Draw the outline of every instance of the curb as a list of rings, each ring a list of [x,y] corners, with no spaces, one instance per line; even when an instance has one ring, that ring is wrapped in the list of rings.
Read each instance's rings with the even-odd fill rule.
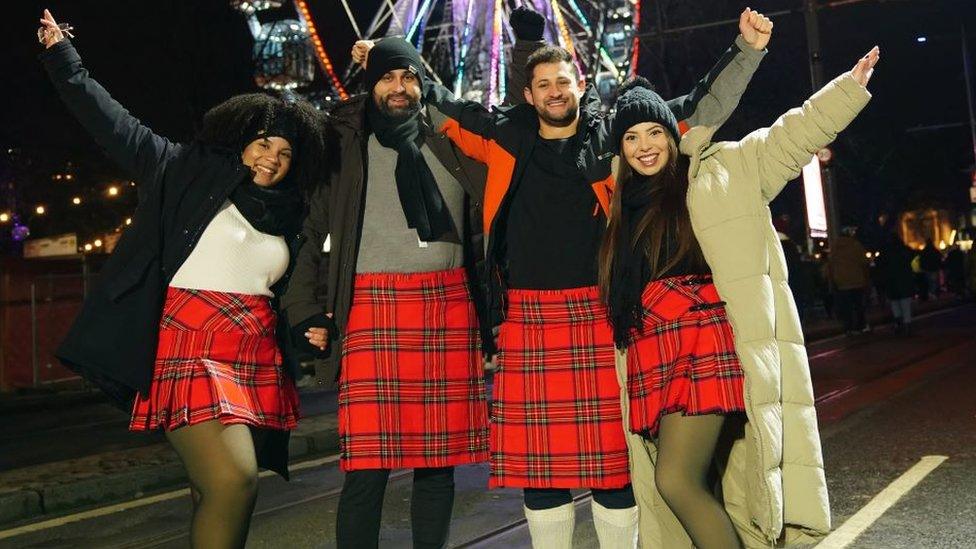
[[[142,497],[150,493],[179,488],[186,486],[186,476],[182,464],[165,442],[156,446],[157,450],[168,455],[165,463],[143,466],[102,475],[92,475],[67,482],[58,482],[54,479],[36,482],[28,482],[23,488],[0,492],[0,527],[10,527],[21,523],[98,505],[122,502]],[[290,462],[337,451],[339,439],[337,425],[326,428],[297,434],[293,433],[289,443]]]

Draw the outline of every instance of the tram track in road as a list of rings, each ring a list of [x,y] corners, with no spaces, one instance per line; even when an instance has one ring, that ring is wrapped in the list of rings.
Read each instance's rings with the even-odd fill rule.
[[[137,509],[183,497],[189,497],[189,488],[180,488],[128,501],[98,507],[62,516],[30,523],[0,531],[0,540],[8,539],[84,521]],[[180,539],[188,534],[188,528],[182,527],[172,529],[168,531],[127,543],[120,547],[155,547],[171,541]],[[268,508],[258,510],[254,513],[255,517],[275,512],[312,501],[337,497],[341,490],[341,486],[334,489]],[[339,460],[339,453],[314,459],[297,462],[291,465],[290,471],[294,473],[333,463]],[[390,480],[394,481],[409,475],[411,471],[407,470],[402,472],[391,474]],[[258,474],[260,478],[274,477],[275,473],[267,470]]]
[[[476,537],[451,546],[454,549],[491,549],[498,547],[497,543],[512,534],[527,527],[527,519],[523,516],[508,523]],[[588,491],[576,495],[573,499],[573,504],[577,509],[592,500],[592,493]]]
[[[181,540],[189,536],[189,528],[182,526],[155,535],[142,538],[120,545],[120,549],[136,549],[161,547],[167,544]],[[270,507],[256,510],[252,516],[252,522],[256,518],[314,502],[336,498],[341,494],[342,486],[341,485],[323,492],[303,497]],[[336,462],[339,457],[338,453],[326,457],[297,463],[290,468],[292,472],[299,471]],[[396,482],[413,475],[411,469],[392,472],[389,477],[389,483]],[[274,476],[270,471],[261,472],[261,476]]]

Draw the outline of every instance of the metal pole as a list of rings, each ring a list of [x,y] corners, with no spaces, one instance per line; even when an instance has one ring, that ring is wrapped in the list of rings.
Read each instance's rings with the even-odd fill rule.
[[[40,386],[40,371],[38,358],[37,329],[36,284],[32,281],[30,287],[30,305],[31,327],[31,343],[32,347],[31,352],[33,379],[33,387],[36,388]]]
[[[974,102],[972,88],[971,65],[969,57],[965,24],[961,22],[962,54],[967,101],[969,116],[969,120],[971,135],[971,141],[973,149],[974,163],[974,169],[976,169],[976,109],[974,109]]]
[[[824,85],[823,63],[821,58],[819,24],[816,0],[804,0],[803,11],[804,15],[808,48],[808,57],[812,89],[814,93]],[[822,166],[825,200],[827,209],[828,233],[828,241],[832,246],[838,236],[839,213],[836,198],[836,186],[829,166]]]

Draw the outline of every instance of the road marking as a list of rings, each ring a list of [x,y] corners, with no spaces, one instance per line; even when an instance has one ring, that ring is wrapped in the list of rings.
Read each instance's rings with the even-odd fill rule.
[[[868,528],[903,496],[912,489],[930,473],[949,458],[945,456],[923,456],[919,462],[890,484],[843,524],[824,539],[815,549],[843,549],[849,545]]]
[[[18,536],[81,521],[87,520],[182,497],[188,496],[190,492],[188,488],[184,488],[103,507],[29,524],[14,528],[0,531],[0,540]],[[296,463],[288,468],[293,472],[311,468],[334,462],[339,459],[339,455],[335,454],[321,458]],[[263,471],[259,473],[260,479],[275,475],[273,471]]]

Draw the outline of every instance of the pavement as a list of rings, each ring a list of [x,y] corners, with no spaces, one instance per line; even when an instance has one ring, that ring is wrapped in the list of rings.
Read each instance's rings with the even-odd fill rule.
[[[111,421],[97,425],[100,430],[118,431],[108,434],[113,437],[123,435],[137,438],[142,445],[14,468],[0,473],[0,526],[44,518],[97,505],[139,498],[147,494],[186,485],[186,477],[180,460],[169,444],[164,442],[161,435],[142,436],[126,433],[124,424]],[[303,418],[290,437],[289,454],[293,462],[336,452],[338,448],[338,428],[336,414],[318,410],[318,414]],[[315,401],[334,401],[334,395],[316,395]],[[49,449],[33,447],[28,450],[51,453]],[[306,394],[303,398],[303,404],[313,398]],[[82,424],[80,428],[90,428],[93,424]],[[105,430],[106,424],[116,428]],[[53,440],[50,446],[58,446]]]
[[[160,435],[141,437],[125,431],[125,417],[100,400],[97,393],[76,392],[62,395],[29,395],[20,399],[5,397],[0,401],[0,452],[0,527],[10,527],[109,504],[127,501],[185,486],[185,474],[176,455]],[[338,452],[338,437],[334,393],[322,394],[303,392],[303,411],[307,414],[293,433],[289,452],[294,464]],[[858,390],[858,380],[827,367],[815,373],[815,383],[821,398]],[[835,321],[820,318],[805,325],[808,343],[829,338],[842,332]],[[877,361],[890,369],[903,360],[915,359],[908,355],[912,345],[885,346],[893,354],[890,360]],[[957,306],[961,301],[952,297],[917,304],[916,314]],[[891,319],[887,309],[873,308],[869,314],[870,323],[877,327]],[[853,411],[833,406],[829,413],[840,419]],[[846,348],[856,347],[872,337],[857,336]],[[63,414],[71,415],[71,422],[63,426],[42,424],[48,422],[66,421]],[[883,377],[888,370],[879,366],[870,376]],[[472,490],[485,484],[472,480]],[[496,498],[505,491],[492,491]],[[866,347],[864,353],[878,353]],[[923,348],[914,353],[932,352]],[[459,495],[459,505],[465,500]],[[812,363],[817,354],[811,353]]]

